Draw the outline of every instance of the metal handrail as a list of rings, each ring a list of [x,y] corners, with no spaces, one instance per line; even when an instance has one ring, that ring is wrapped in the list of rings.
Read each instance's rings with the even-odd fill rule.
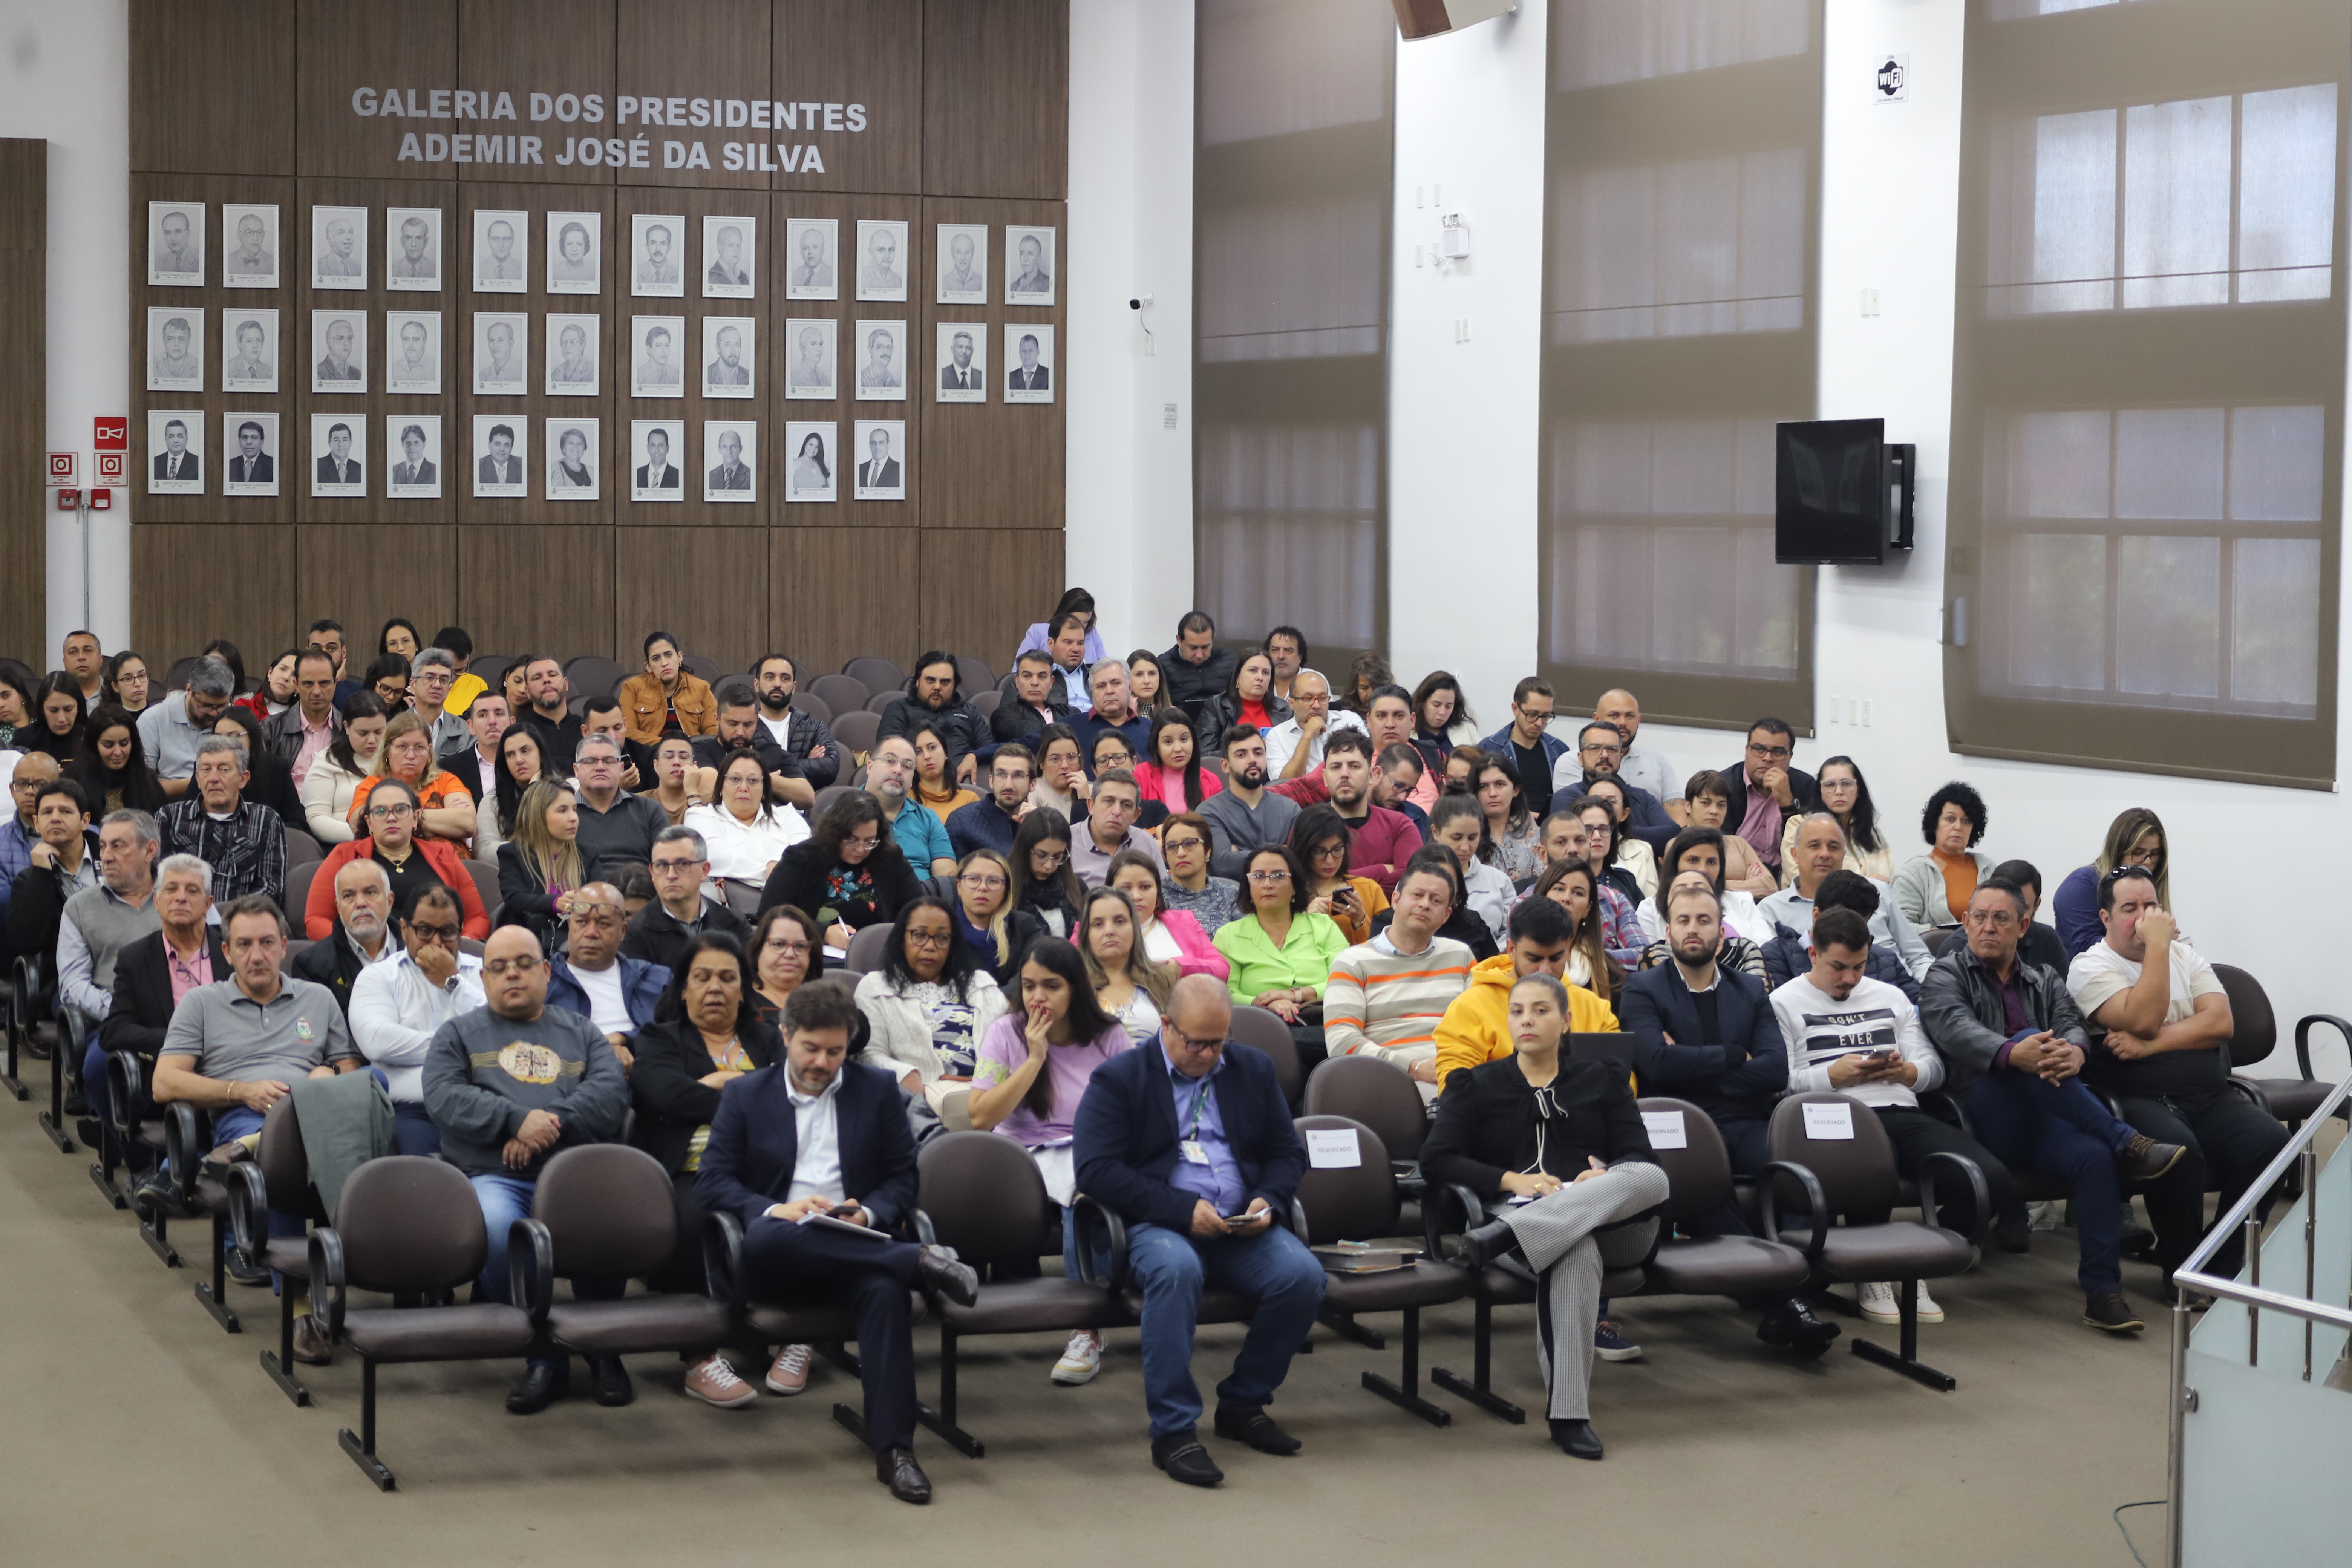
[[[2306,1210],[2306,1289],[2310,1282],[2315,1218],[2315,1136],[2352,1093],[2352,1076],[2336,1084],[2229,1211],[2220,1216],[2185,1262],[2174,1271],[2175,1299],[2172,1310],[2168,1469],[2167,1568],[2182,1568],[2182,1457],[2187,1405],[2186,1361],[2189,1331],[2188,1298],[2191,1289],[2238,1302],[2249,1308],[2249,1363],[2252,1365],[2259,1311],[2274,1310],[2305,1322],[2305,1381],[2310,1378],[2309,1323],[2323,1322],[2352,1331],[2352,1310],[2263,1288],[2259,1283],[2260,1235],[2252,1212],[2292,1165],[2302,1163]],[[2213,1256],[2232,1234],[2243,1234],[2254,1283],[2243,1284],[2204,1272]]]

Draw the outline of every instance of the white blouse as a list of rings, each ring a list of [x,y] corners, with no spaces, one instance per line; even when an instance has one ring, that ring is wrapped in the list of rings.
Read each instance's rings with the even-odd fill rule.
[[[688,809],[683,825],[701,834],[707,844],[710,879],[756,880],[764,879],[768,868],[793,845],[811,837],[810,827],[799,811],[789,806],[779,807],[746,825],[723,806],[698,805]]]

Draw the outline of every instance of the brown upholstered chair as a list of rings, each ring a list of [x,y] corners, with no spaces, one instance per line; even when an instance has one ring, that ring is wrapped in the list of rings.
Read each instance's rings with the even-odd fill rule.
[[[869,756],[877,743],[879,714],[868,709],[845,710],[836,705],[832,731],[853,761]]]
[[[1732,1194],[1732,1175],[1727,1150],[1713,1120],[1696,1106],[1673,1098],[1653,1097],[1638,1101],[1645,1116],[1675,1116],[1681,1121],[1685,1147],[1666,1148],[1654,1133],[1653,1156],[1670,1179],[1670,1197],[1657,1211],[1659,1237],[1643,1266],[1644,1279],[1635,1295],[1726,1296],[1740,1300],[1787,1297],[1803,1289],[1811,1268],[1802,1251],[1783,1242],[1747,1236],[1673,1237],[1672,1226],[1713,1213]]]
[[[2310,1118],[2336,1086],[2315,1078],[2308,1038],[2315,1025],[2330,1027],[2352,1047],[2352,1022],[2325,1014],[2303,1016],[2295,1026],[2295,1050],[2301,1078],[2244,1078],[2237,1080],[2257,1090],[2267,1111],[2293,1128]],[[2276,1016],[2264,989],[2251,973],[2234,965],[2216,963],[2211,966],[2226,991],[2232,1013],[2233,1032],[2227,1047],[2229,1066],[2233,1072],[2260,1064],[2271,1057],[2279,1039]]]
[[[919,1152],[919,1192],[914,1223],[919,1239],[949,1246],[977,1270],[992,1263],[1034,1262],[1055,1246],[1056,1212],[1034,1160],[1016,1142],[992,1132],[957,1131],[929,1140]],[[1042,1277],[982,1283],[975,1304],[969,1309],[943,1297],[939,1303],[940,1394],[935,1415],[922,1415],[924,1425],[971,1458],[982,1458],[985,1445],[958,1426],[958,1345],[962,1336],[1099,1329],[1127,1320],[1104,1282]]]
[[[1989,1190],[1981,1169],[1960,1154],[1938,1150],[1923,1159],[1918,1186],[1923,1220],[1832,1224],[1854,1215],[1884,1215],[1898,1202],[1898,1185],[1893,1144],[1870,1109],[1842,1094],[1823,1092],[1789,1095],[1776,1106],[1768,1129],[1769,1159],[1759,1194],[1767,1235],[1801,1249],[1816,1281],[1895,1281],[1900,1317],[1900,1353],[1857,1337],[1852,1342],[1855,1353],[1939,1390],[1952,1390],[1957,1380],[1916,1361],[1916,1281],[1959,1274],[1972,1264],[1971,1243],[1982,1236],[1991,1219]],[[1939,1170],[1970,1188],[1973,1223],[1967,1236],[1931,1223],[1940,1207],[1936,1191]],[[1807,1105],[1845,1106],[1852,1137],[1815,1138],[1810,1134],[1803,1111]],[[1805,1223],[1792,1227],[1780,1223],[1780,1199],[1791,1189],[1802,1193],[1808,1211]]]
[[[1302,1102],[1303,1114],[1346,1117],[1364,1125],[1377,1134],[1401,1177],[1414,1168],[1429,1128],[1428,1108],[1412,1079],[1394,1064],[1371,1056],[1341,1056],[1326,1058],[1307,1078]]]
[[[871,693],[865,682],[846,674],[825,674],[805,681],[800,689],[825,704],[829,716],[844,716],[865,709]]]
[[[887,946],[893,927],[886,922],[869,925],[855,932],[839,962],[842,969],[858,976],[885,967]]]
[[[870,697],[876,694],[898,695],[904,690],[909,676],[896,661],[878,656],[861,656],[849,659],[844,666],[843,674],[865,686]]]
[[[558,1350],[594,1357],[672,1351],[708,1352],[728,1341],[734,1324],[726,1304],[702,1294],[659,1292],[598,1300],[554,1300],[555,1278],[641,1278],[660,1269],[675,1252],[678,1238],[673,1184],[658,1162],[642,1151],[615,1142],[565,1149],[548,1163],[537,1179],[531,1216],[518,1226],[530,1236],[530,1293],[522,1300],[540,1333]]]
[[[1306,1077],[1297,1047],[1285,1022],[1270,1010],[1251,1005],[1234,1005],[1229,1033],[1231,1040],[1255,1047],[1271,1058],[1286,1103],[1296,1110],[1299,1104]]]
[[[1317,1167],[1310,1163],[1295,1195],[1302,1239],[1314,1247],[1392,1235],[1402,1197],[1385,1145],[1368,1126],[1340,1115],[1307,1115],[1296,1121],[1303,1142],[1314,1132],[1353,1132],[1360,1163],[1353,1167]],[[1438,1259],[1433,1251],[1404,1268],[1359,1275],[1332,1272],[1327,1276],[1324,1310],[1349,1314],[1395,1311],[1402,1313],[1402,1372],[1395,1382],[1366,1371],[1360,1378],[1365,1388],[1433,1426],[1450,1426],[1451,1414],[1423,1397],[1420,1393],[1419,1315],[1422,1309],[1458,1300],[1472,1289],[1469,1270]]]
[[[229,1220],[240,1258],[248,1265],[270,1268],[281,1277],[278,1291],[280,1329],[278,1348],[259,1353],[260,1365],[298,1407],[310,1404],[309,1393],[292,1370],[293,1300],[308,1288],[310,1258],[307,1238],[268,1237],[266,1214],[272,1209],[318,1224],[327,1224],[327,1215],[311,1183],[306,1151],[291,1096],[281,1098],[266,1115],[253,1160],[226,1167]]]
[[[446,1297],[477,1278],[488,1256],[488,1236],[480,1206],[467,1178],[452,1165],[426,1157],[393,1155],[369,1162],[353,1173],[341,1195],[337,1226],[314,1230],[310,1240],[310,1279],[323,1331],[362,1357],[362,1401],[361,1435],[340,1431],[339,1444],[382,1490],[394,1489],[394,1477],[375,1452],[376,1371],[379,1364],[521,1357],[536,1337],[530,1314],[520,1307],[488,1302],[349,1310],[346,1291],[355,1289],[410,1297]],[[511,1295],[524,1300],[534,1250],[520,1235],[509,1250]]]

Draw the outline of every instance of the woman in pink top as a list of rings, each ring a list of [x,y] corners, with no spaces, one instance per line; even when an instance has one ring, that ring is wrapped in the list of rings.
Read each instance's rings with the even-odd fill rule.
[[[1105,885],[1127,895],[1134,910],[1139,944],[1146,959],[1176,968],[1179,977],[1201,973],[1223,981],[1229,977],[1230,964],[1190,911],[1167,908],[1158,867],[1142,851],[1121,850],[1107,864]]]
[[[1147,746],[1147,759],[1139,760],[1133,770],[1142,799],[1162,801],[1171,815],[1196,809],[1202,801],[1222,790],[1222,782],[1214,772],[1200,765],[1190,720],[1181,710],[1166,709],[1155,715]]]
[[[1133,1047],[1126,1029],[1100,1006],[1078,951],[1061,938],[1044,937],[1031,943],[1019,974],[1019,1009],[1002,1016],[987,1030],[976,1054],[974,1079],[966,1106],[973,1127],[1012,1138],[1032,1152],[1053,1200],[1063,1206],[1066,1272],[1073,1281],[1081,1278],[1076,1251],[1073,1133],[1077,1108],[1096,1067]],[[1097,1334],[1083,1330],[1074,1333],[1051,1375],[1057,1384],[1088,1383],[1099,1368],[1101,1343]]]

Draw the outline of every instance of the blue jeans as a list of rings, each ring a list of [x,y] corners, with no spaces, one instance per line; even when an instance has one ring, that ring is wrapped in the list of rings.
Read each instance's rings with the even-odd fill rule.
[[[535,1180],[501,1174],[476,1174],[468,1178],[481,1208],[488,1234],[488,1253],[479,1282],[485,1295],[496,1302],[511,1305],[509,1272],[509,1233],[514,1221],[530,1216],[535,1196]],[[583,1300],[619,1299],[625,1291],[626,1279],[575,1278],[571,1280],[574,1299]],[[568,1357],[560,1353],[536,1353],[526,1358],[531,1366],[568,1367]]]
[[[1260,1236],[1202,1238],[1147,1222],[1129,1228],[1129,1266],[1144,1297],[1140,1329],[1143,1371],[1151,1435],[1155,1439],[1196,1428],[1203,1405],[1190,1367],[1200,1299],[1204,1286],[1236,1291],[1255,1300],[1256,1308],[1231,1375],[1217,1386],[1218,1408],[1251,1412],[1266,1405],[1286,1376],[1290,1362],[1315,1322],[1326,1282],[1325,1271],[1303,1242],[1277,1225]]]
[[[263,1114],[240,1104],[215,1112],[212,1121],[212,1136],[215,1147],[260,1131],[264,1119]],[[301,1216],[269,1209],[267,1213],[267,1234],[272,1239],[302,1237],[306,1232],[306,1224]],[[282,1286],[282,1279],[273,1270],[273,1291]],[[224,1247],[233,1245],[232,1238],[224,1234]]]
[[[2074,1185],[2074,1213],[2081,1248],[2077,1280],[2086,1294],[2120,1289],[2121,1183],[2114,1163],[2134,1136],[2079,1079],[2072,1077],[2053,1085],[2028,1072],[1999,1068],[1970,1089],[1966,1100],[1980,1142],[2012,1171],[2031,1167],[2069,1179]]]
[[[441,1141],[439,1132],[421,1102],[394,1102],[395,1151],[402,1155],[430,1156],[439,1152]]]

